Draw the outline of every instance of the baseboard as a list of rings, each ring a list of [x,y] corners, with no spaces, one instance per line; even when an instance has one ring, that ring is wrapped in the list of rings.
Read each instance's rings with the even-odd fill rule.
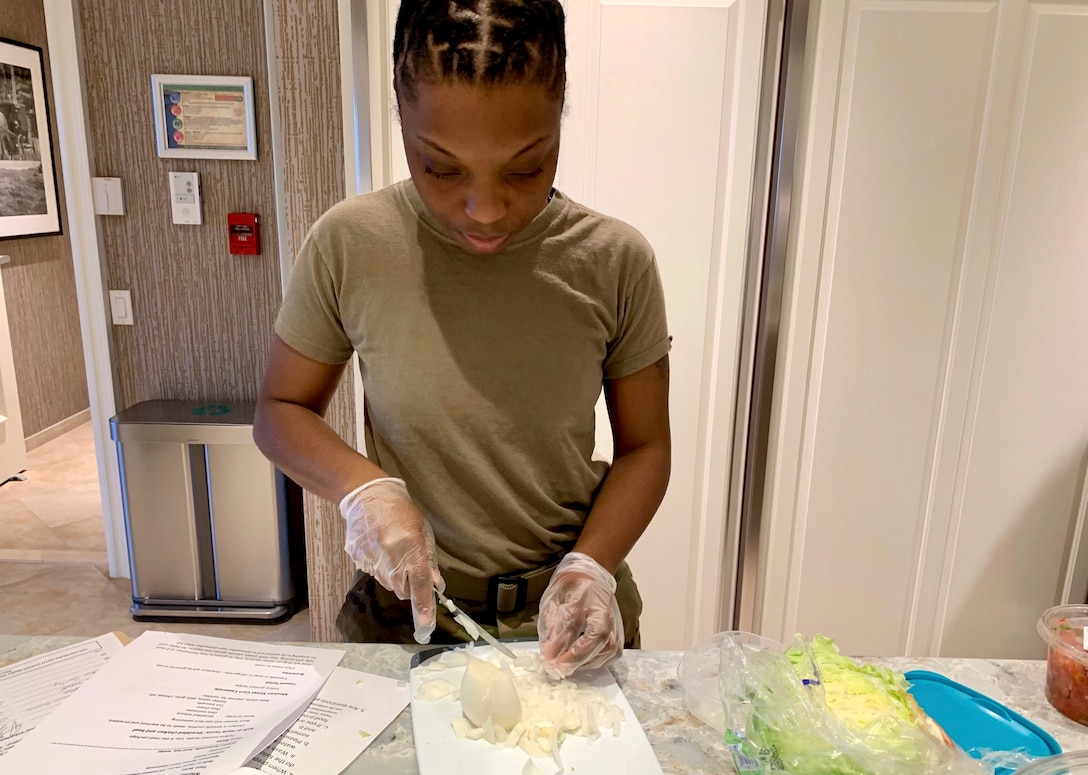
[[[90,421],[90,409],[88,408],[25,438],[26,450],[29,452],[41,446]]]
[[[0,562],[82,564],[90,563],[107,564],[108,560],[106,551],[50,550],[0,549]]]

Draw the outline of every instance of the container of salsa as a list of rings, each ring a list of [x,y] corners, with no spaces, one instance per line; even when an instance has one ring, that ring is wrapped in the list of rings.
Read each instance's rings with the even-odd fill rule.
[[[1046,697],[1053,707],[1067,717],[1088,727],[1088,654],[1085,639],[1088,622],[1088,605],[1066,605],[1049,608],[1040,618],[1037,628],[1048,647],[1046,684]]]

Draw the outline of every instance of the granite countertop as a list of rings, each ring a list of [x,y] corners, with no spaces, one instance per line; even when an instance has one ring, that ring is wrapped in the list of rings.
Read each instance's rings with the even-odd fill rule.
[[[672,775],[717,775],[734,772],[720,735],[687,712],[676,670],[682,653],[644,650],[628,652],[612,669],[654,748],[665,773]],[[866,660],[904,672],[918,668],[937,672],[978,691],[1024,715],[1054,736],[1065,751],[1088,750],[1088,728],[1074,723],[1055,711],[1044,698],[1045,662],[1032,661],[933,658],[883,658]],[[348,775],[379,773],[386,775],[414,775],[418,772],[414,752],[409,711],[404,711],[344,773]],[[341,649],[346,651],[340,665],[402,680],[407,678],[411,655],[418,648],[375,644],[297,644]],[[81,638],[0,636],[0,666],[82,640]]]

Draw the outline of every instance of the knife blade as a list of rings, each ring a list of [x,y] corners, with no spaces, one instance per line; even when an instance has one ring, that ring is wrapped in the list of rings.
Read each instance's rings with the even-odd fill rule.
[[[439,601],[451,614],[456,622],[462,626],[470,637],[474,640],[482,639],[510,659],[516,659],[517,655],[510,649],[493,636],[466,614],[451,600],[445,596],[442,592],[435,588],[435,592]]]

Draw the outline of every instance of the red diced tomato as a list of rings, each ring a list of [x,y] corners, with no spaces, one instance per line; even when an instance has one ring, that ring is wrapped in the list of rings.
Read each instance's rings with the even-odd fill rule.
[[[1047,666],[1046,697],[1057,710],[1071,719],[1081,724],[1088,725],[1088,665],[1051,647],[1048,651]],[[1081,633],[1071,628],[1056,633],[1062,640],[1080,651],[1084,649]],[[1088,662],[1088,651],[1083,656]]]

